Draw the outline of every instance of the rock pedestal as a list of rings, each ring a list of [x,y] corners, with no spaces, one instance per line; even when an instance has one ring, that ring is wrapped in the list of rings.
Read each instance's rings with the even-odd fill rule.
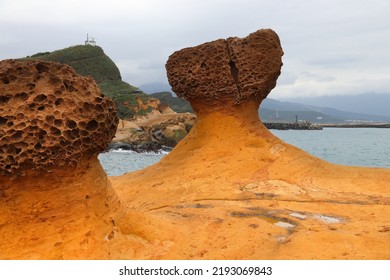
[[[258,106],[275,85],[280,72],[282,51],[277,35],[272,30],[259,30],[242,39],[236,38],[222,39],[178,51],[170,56],[166,65],[169,82],[177,95],[190,101],[197,115],[197,122],[188,135],[165,157],[158,163],[146,169],[110,179],[115,188],[131,210],[135,221],[140,220],[145,221],[132,224],[133,231],[150,240],[163,240],[170,246],[161,258],[209,259],[390,259],[389,250],[383,250],[390,242],[388,219],[390,212],[389,187],[390,169],[347,167],[328,163],[278,139],[263,126],[258,116]]]
[[[35,259],[112,258],[112,248],[124,242],[117,241],[119,234],[118,223],[125,213],[121,204],[97,158],[98,154],[106,149],[114,135],[118,120],[113,102],[103,96],[92,79],[79,76],[68,66],[56,63],[29,61],[4,60],[0,62],[0,235],[0,259]],[[117,251],[114,257],[123,254]]]

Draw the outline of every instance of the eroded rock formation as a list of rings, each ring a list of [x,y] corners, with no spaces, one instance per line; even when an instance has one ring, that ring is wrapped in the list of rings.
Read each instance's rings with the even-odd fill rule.
[[[115,259],[122,255],[120,248],[130,240],[116,238],[122,234],[118,229],[118,224],[125,213],[122,205],[99,163],[97,155],[104,150],[114,136],[118,120],[112,101],[103,96],[92,79],[79,76],[68,66],[50,62],[5,60],[0,62],[0,250],[0,259],[38,259],[111,258],[112,251],[115,247]]]
[[[169,247],[161,258],[226,259],[390,259],[390,223],[389,169],[350,167],[330,164],[280,140],[265,128],[258,117],[258,105],[274,86],[280,71],[282,51],[277,35],[272,30],[260,30],[243,39],[233,38],[206,43],[196,47],[183,49],[171,55],[166,65],[168,78],[176,94],[189,100],[197,115],[197,122],[188,135],[165,157],[158,163],[143,170],[110,179],[123,200],[127,201],[133,217],[132,230],[147,240],[164,240]]]
[[[76,166],[81,160],[89,159],[95,157],[107,147],[114,135],[118,121],[113,102],[102,95],[94,81],[90,78],[81,77],[69,66],[57,63],[26,61],[6,60],[1,62],[0,67],[0,174],[16,176],[29,169],[40,170],[56,167]]]
[[[162,149],[173,147],[186,136],[195,123],[196,117],[195,115],[188,113],[175,113],[167,104],[161,103],[157,98],[149,98],[145,105],[139,97],[138,100],[139,108],[144,109],[153,108],[150,112],[142,116],[140,115],[131,120],[120,120],[115,137],[110,148],[117,148],[137,151],[138,152],[157,152]]]
[[[225,39],[221,39],[194,47],[181,50],[172,54],[166,64],[168,79],[174,92],[180,97],[188,99],[193,106],[200,102],[208,105],[223,105],[225,101],[233,101],[235,105],[247,100],[255,100],[260,103],[275,86],[282,64],[281,58],[283,53],[278,36],[271,30],[264,30],[250,34],[248,37],[241,39],[236,37]]]
[[[166,149],[172,148],[178,144],[188,133],[195,123],[196,119],[195,115],[188,113],[183,113],[167,112],[169,113],[157,114],[151,113],[142,118],[138,118],[132,121],[121,120],[118,126],[116,135],[110,148],[118,148],[137,151],[138,152],[157,152],[162,149]]]

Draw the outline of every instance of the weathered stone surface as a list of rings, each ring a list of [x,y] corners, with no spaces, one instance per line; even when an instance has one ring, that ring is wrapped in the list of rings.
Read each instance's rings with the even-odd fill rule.
[[[4,60],[0,62],[0,236],[4,242],[0,242],[0,259],[36,259],[111,258],[113,251],[117,252],[114,258],[124,258],[132,255],[131,248],[138,242],[129,236],[119,238],[122,234],[117,225],[127,213],[111,185],[96,155],[106,147],[114,135],[118,119],[112,102],[103,96],[92,79],[79,76],[69,66],[48,62]],[[122,254],[121,248],[126,248]]]
[[[112,142],[128,144],[129,149],[139,152],[157,151],[165,147],[173,147],[185,137],[195,123],[196,119],[195,115],[188,113],[180,113],[170,112],[165,108],[163,109],[169,113],[150,113],[142,118],[138,118],[132,121],[121,120],[117,129],[117,133]],[[112,148],[117,146],[115,144],[109,147]]]
[[[235,37],[226,40],[221,39],[194,47],[183,49],[172,54],[166,64],[168,80],[177,96],[188,99],[189,101],[213,104],[228,101],[238,104],[246,100],[256,100],[260,103],[275,86],[282,64],[281,58],[283,54],[279,39],[276,33],[268,28],[257,31],[242,39]]]
[[[158,258],[173,259],[390,259],[390,238],[388,225],[390,212],[389,188],[390,170],[382,168],[359,168],[330,164],[280,140],[265,128],[259,119],[258,108],[260,102],[274,85],[281,66],[281,51],[273,31],[258,31],[243,39],[229,39],[230,59],[224,39],[179,51],[172,55],[167,64],[168,77],[176,94],[189,100],[197,115],[197,122],[188,135],[167,155],[158,163],[143,170],[111,178],[114,188],[132,210],[132,231],[147,239],[166,244],[170,247]],[[234,75],[234,68],[232,61],[238,72]]]
[[[118,120],[113,102],[103,96],[96,84],[91,78],[78,76],[73,69],[66,65],[50,62],[5,60],[0,62],[0,174],[19,175],[26,169],[44,170],[49,167],[55,167],[74,166],[83,159],[92,158],[105,149],[114,136]]]

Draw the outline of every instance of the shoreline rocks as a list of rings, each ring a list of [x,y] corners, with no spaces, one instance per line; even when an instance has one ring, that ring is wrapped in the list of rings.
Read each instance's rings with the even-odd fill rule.
[[[162,149],[171,148],[175,147],[189,132],[194,124],[195,124],[196,118],[193,114],[187,113],[176,113],[168,111],[167,113],[163,112],[153,112],[141,118],[137,118],[132,121],[120,120],[116,133],[116,135],[109,148],[116,147],[120,142],[120,145],[126,144],[124,148],[138,152],[148,152],[152,151],[156,152]]]
[[[322,130],[323,128],[322,126],[318,125],[314,125],[309,122],[305,122],[303,123],[263,123],[266,128],[268,129],[287,130],[291,129],[292,130]]]

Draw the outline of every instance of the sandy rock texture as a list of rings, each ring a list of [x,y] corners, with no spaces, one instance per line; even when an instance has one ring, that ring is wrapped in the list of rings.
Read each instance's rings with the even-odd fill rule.
[[[28,169],[44,170],[48,168],[76,165],[81,159],[95,157],[106,148],[114,135],[118,120],[116,116],[113,102],[102,95],[93,79],[78,76],[74,70],[68,66],[57,63],[30,61],[5,60],[0,63],[0,170],[1,174],[11,174],[15,176]]]
[[[276,80],[279,75],[282,64],[281,58],[283,54],[279,39],[275,32],[268,29],[261,32],[255,32],[242,39],[235,37],[213,41],[195,47],[183,49],[172,54],[166,64],[169,82],[177,96],[188,99],[193,107],[202,102],[207,106],[211,104],[223,105],[225,100],[238,104],[248,99],[262,101],[276,84]]]
[[[119,238],[122,234],[118,229],[117,224],[126,213],[125,209],[109,181],[97,158],[98,154],[104,150],[113,138],[118,120],[112,101],[104,97],[92,79],[78,76],[69,66],[50,62],[5,60],[0,62],[0,259],[91,259],[126,258],[132,255],[132,250],[143,243],[134,242],[129,238]]]

